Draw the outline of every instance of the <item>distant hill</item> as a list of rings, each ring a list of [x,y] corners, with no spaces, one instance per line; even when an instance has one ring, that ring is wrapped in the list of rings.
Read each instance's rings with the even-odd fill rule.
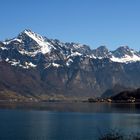
[[[139,88],[135,90],[129,90],[123,91],[116,95],[111,97],[113,101],[114,100],[123,100],[134,99],[135,97],[136,100],[140,100],[140,88]]]
[[[132,88],[121,86],[123,85],[117,85],[119,84],[116,85],[112,88],[108,89],[103,93],[101,97],[104,98],[105,98],[109,97],[114,96],[123,91],[130,90],[134,90]]]

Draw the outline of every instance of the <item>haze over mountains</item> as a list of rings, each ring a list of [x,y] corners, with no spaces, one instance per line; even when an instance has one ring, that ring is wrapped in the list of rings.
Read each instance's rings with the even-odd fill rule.
[[[58,95],[83,97],[90,96],[101,96],[105,91],[114,87],[117,85],[121,85],[121,87],[130,88],[138,88],[140,84],[140,76],[139,72],[140,68],[140,52],[136,51],[132,49],[127,46],[122,46],[113,51],[109,51],[105,46],[100,46],[99,48],[92,50],[89,46],[76,43],[65,43],[55,39],[49,39],[31,31],[32,30],[25,30],[18,35],[18,36],[14,38],[0,43],[0,93],[7,92],[14,92],[21,95],[51,95],[53,94]]]

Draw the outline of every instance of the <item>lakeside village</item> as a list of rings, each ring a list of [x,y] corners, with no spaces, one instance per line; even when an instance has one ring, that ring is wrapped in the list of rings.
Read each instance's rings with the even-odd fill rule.
[[[130,98],[123,100],[117,100],[110,98],[88,98],[88,102],[91,103],[98,102],[102,102],[115,103],[135,103],[140,102],[140,100],[139,99],[135,99],[135,97],[130,97]]]

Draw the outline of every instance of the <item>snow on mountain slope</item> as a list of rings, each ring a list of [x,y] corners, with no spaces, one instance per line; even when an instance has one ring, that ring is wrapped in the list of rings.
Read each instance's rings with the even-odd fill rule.
[[[140,56],[139,52],[136,51],[132,49],[127,46],[122,46],[120,47],[114,51],[110,52],[112,53],[112,56],[110,58],[112,61],[117,62],[124,63],[128,63],[133,62],[140,61]]]
[[[12,42],[16,42],[16,41],[20,43],[22,43],[22,40],[18,39],[19,38],[15,38],[7,41],[2,42],[6,45],[10,44]]]
[[[38,34],[33,32],[30,30],[24,30],[21,34],[21,36],[25,34],[26,35],[31,39],[37,43],[37,47],[35,51],[34,50],[34,55],[40,52],[43,54],[45,54],[50,53],[50,52],[53,47],[49,42],[45,41],[45,38]]]
[[[40,47],[40,51],[44,54],[48,53],[51,51],[51,47],[52,49],[53,47],[50,43],[46,42],[44,38],[38,34],[35,33],[28,30],[25,30],[24,33],[26,34],[31,38],[37,42]]]
[[[140,57],[139,57],[136,55],[131,56],[127,55],[123,56],[125,57],[119,58],[113,56],[110,58],[113,62],[126,63],[135,62],[140,61]]]
[[[132,49],[127,46],[122,46],[118,48],[114,51],[108,51],[108,49],[104,46],[102,46],[98,48],[93,50],[92,53],[91,58],[98,59],[100,59],[109,58],[111,61],[121,63],[128,63],[140,61],[140,53]]]

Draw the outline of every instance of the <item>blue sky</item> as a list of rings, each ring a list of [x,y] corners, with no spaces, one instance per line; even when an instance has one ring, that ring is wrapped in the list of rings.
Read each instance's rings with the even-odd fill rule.
[[[78,42],[84,44],[90,45],[92,49],[102,45],[106,45],[109,49],[113,50],[121,45],[127,45],[134,49],[139,50],[140,42],[140,0],[0,0],[0,40],[4,40],[6,38],[11,38],[15,36],[24,29],[28,28],[36,32],[49,38],[56,38],[65,42]]]

